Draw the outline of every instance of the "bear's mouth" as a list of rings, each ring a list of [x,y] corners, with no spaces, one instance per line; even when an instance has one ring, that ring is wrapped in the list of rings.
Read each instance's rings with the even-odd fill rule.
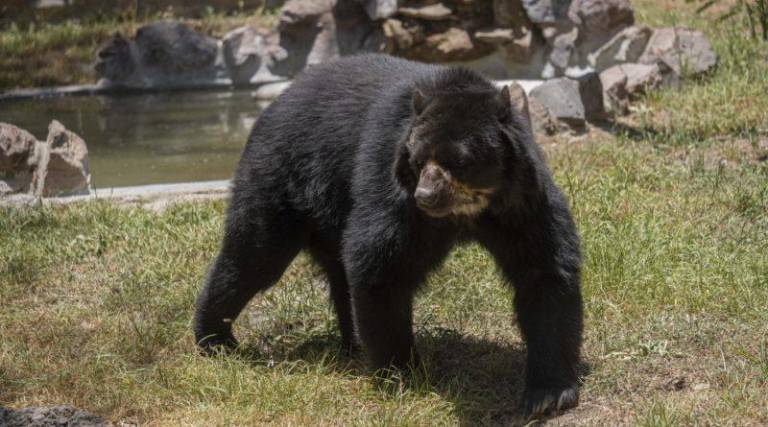
[[[427,215],[434,218],[443,218],[450,215],[459,216],[474,216],[482,212],[489,205],[489,198],[485,193],[473,192],[470,197],[453,197],[451,201],[444,205],[436,207],[422,204],[417,201],[417,207]]]

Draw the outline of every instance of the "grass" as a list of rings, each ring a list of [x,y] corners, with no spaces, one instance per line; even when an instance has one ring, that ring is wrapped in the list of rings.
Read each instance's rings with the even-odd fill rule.
[[[180,203],[160,212],[99,202],[66,207],[0,211],[0,407],[69,403],[113,420],[153,425],[516,425],[525,351],[513,323],[510,296],[486,252],[474,245],[455,250],[416,302],[417,343],[427,366],[424,378],[411,384],[374,384],[360,363],[338,355],[339,336],[327,300],[324,278],[306,256],[299,256],[276,287],[253,300],[235,327],[248,352],[238,357],[203,358],[196,354],[189,326],[194,297],[220,238],[224,202]],[[585,260],[583,279],[586,314],[582,405],[550,422],[569,425],[767,425],[768,421],[768,164],[767,98],[768,74],[764,44],[742,40],[734,28],[712,27],[682,6],[667,15],[661,2],[638,1],[640,18],[655,25],[689,25],[706,29],[720,55],[720,66],[710,77],[651,94],[634,105],[636,110],[615,135],[597,132],[579,141],[559,140],[544,146],[556,179],[569,198],[583,241]]]
[[[116,31],[131,37],[142,24],[160,19],[180,19],[195,29],[209,35],[220,37],[230,30],[246,24],[259,28],[274,25],[276,17],[275,12],[260,9],[252,12],[241,12],[230,16],[222,14],[209,13],[198,19],[181,19],[168,13],[158,14],[145,19],[121,18],[113,17],[103,21],[66,21],[62,23],[22,28],[13,25],[0,31],[0,91],[22,88],[94,83],[97,79],[93,66],[98,48]]]

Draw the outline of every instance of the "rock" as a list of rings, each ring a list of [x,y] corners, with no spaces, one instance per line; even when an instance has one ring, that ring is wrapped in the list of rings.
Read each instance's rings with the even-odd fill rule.
[[[43,196],[54,196],[64,194],[73,194],[87,192],[90,181],[90,176],[88,172],[88,151],[85,143],[79,136],[68,130],[59,122],[54,119],[49,126],[49,131],[46,143],[48,148],[47,163],[41,163],[36,178],[38,185],[36,191]]]
[[[533,134],[536,137],[545,135],[548,136],[554,135],[557,131],[558,127],[549,110],[546,106],[536,99],[528,96],[528,104],[530,120]]]
[[[37,139],[28,132],[11,124],[0,122],[0,195],[11,193],[28,192],[32,183],[34,167],[36,162],[35,158]]]
[[[657,88],[662,84],[662,77],[660,68],[655,64],[650,65],[644,64],[633,64],[622,64],[620,67],[627,77],[627,91],[631,98],[650,90]]]
[[[101,77],[117,84],[129,81],[136,78],[135,74],[138,61],[134,56],[131,48],[132,42],[119,33],[114,33],[110,39],[97,52],[97,60],[94,67],[97,75]]]
[[[604,70],[616,64],[637,62],[644,51],[652,33],[651,29],[647,27],[640,27],[630,26],[621,31],[605,44],[588,56],[588,63],[597,70]]]
[[[494,23],[499,26],[506,27],[514,30],[518,34],[523,31],[530,31],[531,27],[531,22],[526,14],[525,8],[520,0],[493,0],[493,7]]]
[[[569,17],[579,28],[579,45],[581,52],[590,52],[607,42],[623,29],[634,24],[634,12],[629,0],[574,0],[568,12]]]
[[[597,121],[605,119],[605,113],[602,88],[599,77],[596,73],[591,73],[579,79],[561,78],[552,79],[545,82],[531,91],[530,97],[536,99],[547,108],[555,119],[565,124],[575,131],[584,131],[586,121]]]
[[[555,24],[567,18],[568,10],[571,5],[571,0],[522,0],[523,7],[530,21],[537,24]]]
[[[226,70],[223,64],[218,63],[219,45],[217,40],[197,32],[182,23],[171,21],[159,21],[142,26],[137,30],[134,40],[129,40],[119,34],[115,34],[97,53],[98,58],[95,68],[105,85],[135,88],[169,88],[212,85],[217,80],[226,77]]]
[[[258,87],[252,94],[253,98],[257,100],[274,100],[286,90],[291,85],[292,81],[287,81],[283,82],[269,83]],[[246,128],[250,129],[251,125]]]
[[[441,3],[434,4],[420,7],[407,7],[399,8],[397,12],[399,14],[410,18],[435,21],[445,20],[450,18],[453,12]]]
[[[398,4],[398,0],[357,0],[364,8],[371,20],[378,20],[390,18],[392,16],[397,12]]]
[[[604,103],[606,111],[621,114],[627,114],[629,111],[629,95],[626,88],[627,82],[627,77],[619,65],[600,72],[600,78],[603,89],[603,93]]]
[[[541,76],[545,78],[550,78],[563,75],[571,62],[571,59],[575,49],[575,44],[579,34],[577,27],[572,27],[568,32],[560,33],[553,38],[551,51],[548,60],[548,71]]]
[[[278,27],[280,45],[287,54],[283,59],[276,62],[273,73],[283,76],[293,76],[307,66],[328,61],[346,55],[367,51],[378,51],[384,48],[384,38],[380,27],[371,20],[362,5],[356,0],[290,0],[283,6]]]
[[[510,28],[496,28],[480,31],[475,32],[475,38],[480,41],[485,43],[494,44],[506,44],[511,42],[515,39],[513,30]]]
[[[604,95],[604,100],[607,110],[623,114],[627,114],[629,101],[648,90],[656,88],[660,86],[662,81],[661,71],[657,65],[637,64],[633,63],[631,64],[622,64],[614,66],[600,73],[600,79],[602,84]]]
[[[717,65],[717,56],[702,32],[681,28],[662,28],[655,29],[645,49],[638,62],[646,64],[664,64],[663,70],[669,69],[677,76],[694,75],[708,72]]]
[[[0,408],[0,425],[8,427],[57,427],[61,426],[84,427],[100,427],[106,425],[104,421],[95,415],[89,413],[67,405],[60,406],[40,407],[32,407],[16,410],[11,410]]]
[[[507,58],[520,64],[529,64],[534,53],[533,34],[530,30],[520,36],[515,38],[512,42],[504,46]]]
[[[273,74],[270,70],[274,63],[275,59],[283,59],[286,54],[279,46],[270,45],[266,38],[258,33],[251,26],[244,26],[231,31],[225,35],[222,41],[224,60],[229,72],[230,78],[235,86],[244,85],[282,80],[282,78]]]
[[[146,68],[159,70],[165,73],[198,73],[213,66],[217,55],[217,41],[193,30],[184,24],[173,21],[161,21],[142,26],[136,31],[135,41],[142,64]]]
[[[320,16],[331,11],[335,3],[335,0],[289,0],[282,6],[279,21],[279,26],[291,26],[303,24],[314,24],[320,17]]]
[[[414,32],[410,31],[404,27],[402,21],[395,19],[387,19],[382,26],[386,40],[387,40],[388,50],[392,53],[399,51],[405,51],[413,47],[417,40],[418,39],[424,40],[423,33],[417,36],[415,30]],[[421,27],[417,27],[416,28],[421,29]]]
[[[426,40],[426,46],[435,53],[435,57],[441,62],[453,60],[460,60],[464,55],[473,50],[474,46],[469,35],[465,30],[458,28],[451,28],[445,32],[431,35]]]

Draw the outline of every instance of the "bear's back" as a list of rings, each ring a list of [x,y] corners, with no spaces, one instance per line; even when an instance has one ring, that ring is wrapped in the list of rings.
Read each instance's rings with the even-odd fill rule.
[[[239,165],[235,180],[235,193],[244,190],[288,201],[291,207],[314,219],[325,228],[340,228],[351,207],[350,192],[351,181],[357,155],[368,121],[380,118],[367,116],[372,107],[378,103],[376,114],[380,114],[382,101],[389,114],[397,115],[410,110],[410,97],[397,98],[396,93],[408,93],[417,82],[440,68],[383,55],[372,54],[347,57],[331,62],[312,66],[300,75],[286,91],[265,110],[253,128]]]

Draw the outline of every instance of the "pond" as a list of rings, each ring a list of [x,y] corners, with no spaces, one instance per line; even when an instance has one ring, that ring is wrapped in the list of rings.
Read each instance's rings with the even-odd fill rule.
[[[89,166],[93,188],[105,188],[151,184],[229,179],[232,175],[251,127],[265,105],[253,99],[250,91],[215,92],[211,91],[79,96],[0,101],[0,121],[10,123],[27,130],[41,140],[46,138],[48,125],[54,118],[84,139],[89,149]]]

